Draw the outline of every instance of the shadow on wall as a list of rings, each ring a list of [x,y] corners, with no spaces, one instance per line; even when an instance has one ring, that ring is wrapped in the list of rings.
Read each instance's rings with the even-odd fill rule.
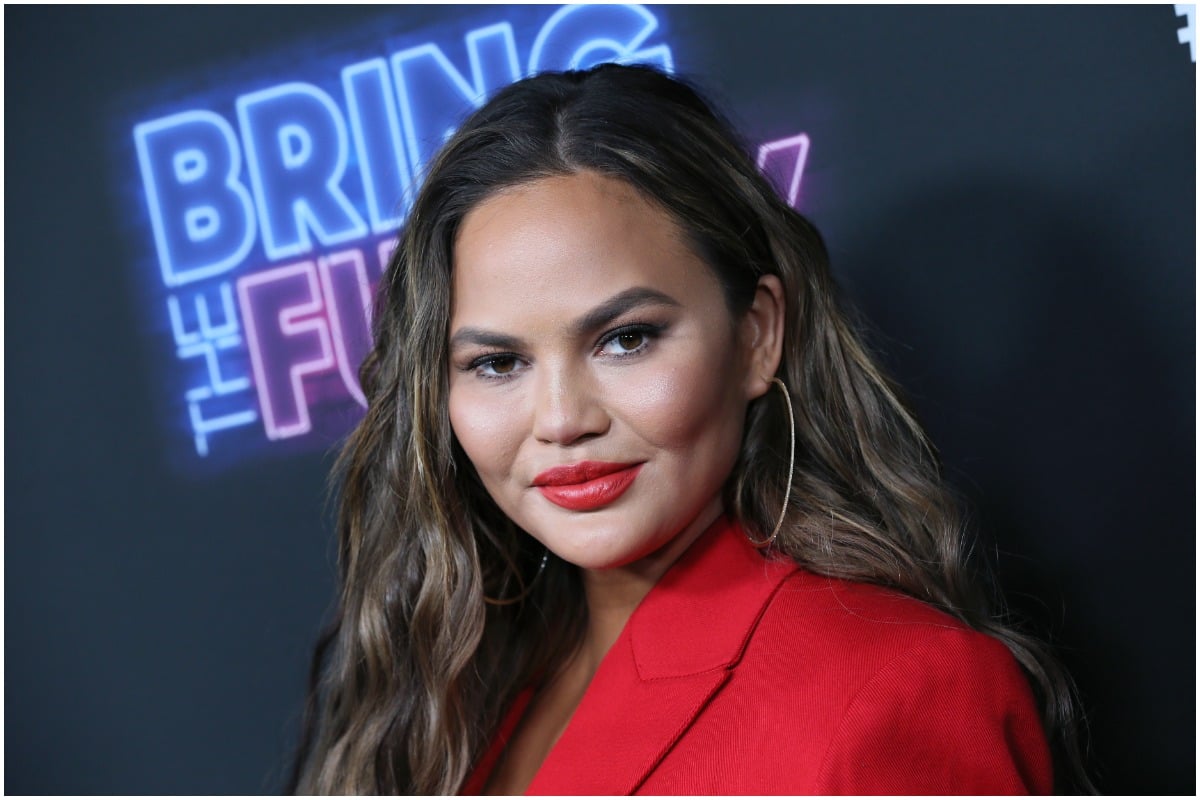
[[[887,212],[834,263],[849,296],[868,319],[878,351],[908,393],[946,463],[948,476],[970,500],[973,521],[1013,609],[1041,636],[1048,636],[1080,687],[1091,729],[1091,770],[1101,792],[1188,793],[1194,791],[1195,720],[1194,362],[1194,274],[1191,263],[1175,263],[1170,253],[1149,252],[1138,220],[1119,215],[1106,193],[1060,193],[1023,180],[982,175],[930,188]]]

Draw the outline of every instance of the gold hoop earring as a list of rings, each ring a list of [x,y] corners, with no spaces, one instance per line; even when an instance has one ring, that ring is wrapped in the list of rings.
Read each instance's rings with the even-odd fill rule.
[[[778,385],[784,394],[788,416],[790,433],[789,465],[784,502],[780,515],[772,533],[767,539],[761,541],[754,539],[747,531],[746,535],[749,540],[756,548],[763,549],[770,547],[779,535],[787,513],[793,481],[796,441],[794,414],[790,394],[785,383],[779,377],[773,377],[772,382]]]
[[[483,598],[486,604],[496,606],[507,606],[519,603],[526,599],[532,591],[537,581],[545,570],[548,560],[549,550],[545,548],[537,571],[533,579],[528,583],[520,594],[513,598],[494,599],[489,597],[485,594]]]

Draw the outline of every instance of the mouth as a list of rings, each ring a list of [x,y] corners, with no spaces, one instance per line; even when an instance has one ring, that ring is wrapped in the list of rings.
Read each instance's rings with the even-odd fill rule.
[[[632,485],[644,463],[581,462],[577,464],[556,467],[546,470],[535,477],[532,483],[548,501],[569,510],[584,511],[597,509],[615,502]]]

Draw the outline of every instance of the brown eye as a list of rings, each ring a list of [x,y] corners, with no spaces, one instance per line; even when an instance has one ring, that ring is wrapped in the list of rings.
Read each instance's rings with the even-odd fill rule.
[[[516,367],[516,359],[509,357],[501,357],[490,360],[487,365],[494,374],[510,374]]]
[[[610,334],[604,339],[600,348],[601,352],[609,356],[623,357],[638,354],[644,351],[652,342],[661,329],[643,325],[631,325]]]
[[[523,363],[519,356],[503,354],[494,354],[496,355],[481,356],[464,368],[473,372],[480,378],[493,380],[514,376],[520,373]]]
[[[617,341],[621,348],[628,351],[635,350],[643,344],[646,338],[644,333],[639,331],[635,331],[622,334],[617,337]]]

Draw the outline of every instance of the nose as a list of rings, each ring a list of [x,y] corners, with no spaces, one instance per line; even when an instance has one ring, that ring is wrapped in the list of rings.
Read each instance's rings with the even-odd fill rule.
[[[602,434],[608,430],[610,419],[599,396],[593,379],[585,370],[551,366],[544,362],[534,383],[536,394],[534,405],[533,436],[540,442],[562,446],[568,446]]]

